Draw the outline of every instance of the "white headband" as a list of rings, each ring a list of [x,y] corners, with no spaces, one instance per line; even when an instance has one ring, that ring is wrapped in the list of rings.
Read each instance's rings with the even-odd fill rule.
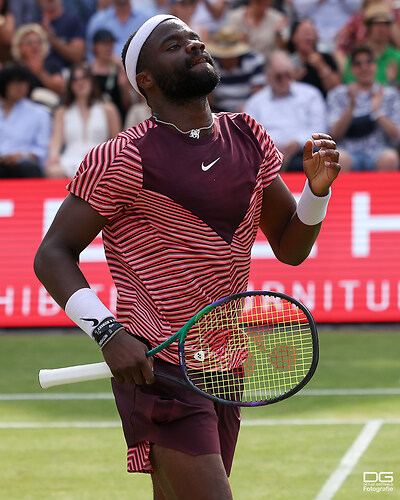
[[[126,72],[129,81],[136,92],[140,93],[136,80],[137,72],[137,63],[140,52],[145,42],[156,27],[162,22],[168,19],[175,19],[180,20],[175,16],[162,14],[154,16],[149,19],[140,27],[131,41],[127,50],[125,62]]]

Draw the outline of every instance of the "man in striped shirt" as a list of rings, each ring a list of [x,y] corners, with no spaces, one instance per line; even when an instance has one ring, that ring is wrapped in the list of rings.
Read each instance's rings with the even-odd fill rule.
[[[265,64],[264,56],[260,53],[252,52],[249,45],[241,41],[240,34],[232,28],[228,27],[223,27],[215,35],[212,41],[207,44],[208,51],[212,55],[221,78],[219,83],[211,95],[210,103],[213,111],[216,112],[226,111],[233,112],[242,112],[247,99],[253,94],[266,85]]]
[[[249,116],[238,114],[212,114],[206,97],[220,80],[214,64],[198,36],[185,24],[174,16],[162,15],[150,19],[128,40],[123,52],[125,68],[132,86],[145,96],[153,114],[151,118],[93,149],[83,161],[68,189],[70,193],[62,205],[35,258],[36,273],[49,292],[76,324],[97,341],[114,376],[112,384],[128,447],[128,471],[151,472],[155,500],[186,499],[228,500],[232,498],[228,479],[239,429],[240,415],[237,408],[214,403],[161,377],[154,378],[152,369],[179,376],[177,345],[173,344],[150,360],[145,352],[167,339],[201,308],[224,296],[246,290],[252,246],[259,226],[266,235],[278,259],[296,266],[306,258],[318,234],[330,194],[330,186],[340,170],[335,144],[328,135],[314,133],[315,145],[322,148],[313,155],[313,140],[307,140],[304,150],[304,169],[308,180],[298,206],[279,175],[281,156],[265,130]],[[117,320],[91,290],[77,263],[81,252],[95,237],[102,230],[107,261],[118,292]]]

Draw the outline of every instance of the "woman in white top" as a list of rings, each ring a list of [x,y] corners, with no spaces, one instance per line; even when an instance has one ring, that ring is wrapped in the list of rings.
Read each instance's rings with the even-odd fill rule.
[[[87,63],[82,63],[72,67],[63,104],[55,112],[52,138],[50,143],[48,159],[46,165],[46,176],[53,178],[62,177],[72,178],[86,154],[95,146],[117,135],[122,130],[120,117],[116,106],[112,103],[103,101],[95,80]]]

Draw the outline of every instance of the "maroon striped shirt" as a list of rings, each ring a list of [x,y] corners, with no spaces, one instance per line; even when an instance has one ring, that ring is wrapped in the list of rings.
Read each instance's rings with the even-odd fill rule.
[[[103,239],[107,261],[118,292],[117,317],[132,334],[147,338],[153,348],[167,339],[187,322],[200,309],[222,297],[246,290],[250,264],[251,247],[255,239],[260,218],[263,189],[274,180],[280,169],[281,155],[264,129],[248,115],[220,113],[216,115],[213,133],[197,140],[188,137],[164,125],[159,125],[151,119],[121,133],[114,139],[96,147],[86,156],[68,190],[86,201],[110,222],[103,228]],[[178,364],[177,344],[173,344],[167,349],[158,355],[166,361]]]

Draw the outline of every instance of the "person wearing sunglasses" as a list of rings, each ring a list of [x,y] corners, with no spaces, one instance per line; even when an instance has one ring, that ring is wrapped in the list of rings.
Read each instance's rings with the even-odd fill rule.
[[[267,129],[275,144],[284,156],[282,168],[286,171],[302,171],[302,165],[303,145],[307,137],[315,130],[327,131],[327,124],[326,105],[321,91],[311,84],[295,81],[294,77],[295,71],[294,64],[287,52],[283,51],[275,51],[272,55],[266,72],[268,81],[268,85],[249,98],[244,105],[244,112],[250,115]]]
[[[341,151],[341,163],[343,171],[394,171],[399,169],[399,156],[397,150],[400,134],[400,95],[397,88],[383,85],[376,82],[377,65],[372,51],[367,45],[353,50],[350,56],[352,74],[355,79],[354,83],[340,85],[329,92],[327,97],[330,134],[336,140]]]
[[[371,50],[375,61],[377,65],[375,76],[376,82],[385,85],[391,85],[400,87],[400,51],[394,40],[393,35],[398,25],[395,19],[395,11],[389,6],[382,2],[370,5],[365,11],[364,22],[366,29],[365,43],[357,45],[367,45]],[[345,83],[350,83],[355,81],[355,77],[353,71],[351,57],[347,57],[347,64],[345,68],[343,79]]]

